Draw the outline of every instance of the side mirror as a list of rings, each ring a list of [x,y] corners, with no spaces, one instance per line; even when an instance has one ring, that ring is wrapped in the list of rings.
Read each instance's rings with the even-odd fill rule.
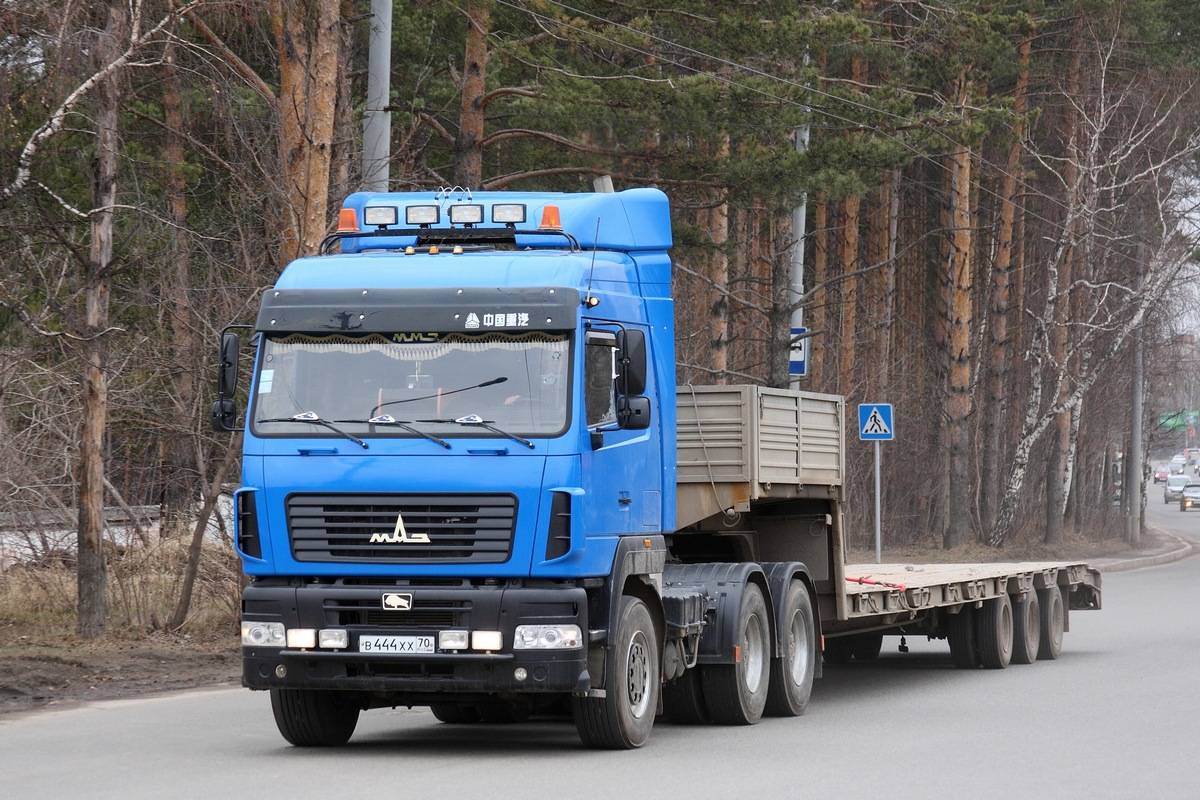
[[[227,331],[222,334],[218,355],[217,398],[211,409],[211,418],[213,429],[219,431],[236,431],[237,409],[235,399],[236,394],[240,351],[240,338],[235,332]]]
[[[645,335],[642,331],[634,329],[623,329],[617,335],[622,382],[621,391],[629,397],[643,395],[646,389],[647,369],[647,360]]]
[[[644,430],[650,426],[651,416],[651,404],[648,397],[641,395],[621,397],[618,413],[618,423],[622,428],[632,430]]]
[[[218,397],[232,397],[236,394],[240,349],[240,338],[235,332],[227,331],[222,334],[219,351],[217,390]]]

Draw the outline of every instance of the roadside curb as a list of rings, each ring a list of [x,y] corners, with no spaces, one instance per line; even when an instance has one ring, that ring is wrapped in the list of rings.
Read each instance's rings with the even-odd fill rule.
[[[1189,557],[1197,552],[1198,548],[1196,544],[1184,538],[1155,529],[1155,532],[1159,537],[1173,541],[1176,546],[1168,552],[1122,559],[1115,559],[1108,563],[1098,559],[1097,568],[1103,573],[1127,571],[1176,562]]]

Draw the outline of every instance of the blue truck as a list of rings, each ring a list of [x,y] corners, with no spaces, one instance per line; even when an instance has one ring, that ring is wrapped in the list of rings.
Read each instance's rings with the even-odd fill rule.
[[[234,494],[236,547],[249,580],[242,601],[243,684],[269,693],[280,734],[296,746],[335,746],[350,740],[362,710],[425,705],[445,724],[517,721],[535,714],[570,714],[585,746],[622,749],[644,744],[658,715],[689,723],[752,724],[765,715],[801,715],[824,664],[877,657],[885,635],[945,637],[959,667],[998,667],[1058,656],[1070,609],[1100,608],[1100,575],[1083,564],[847,565],[843,527],[844,401],[836,396],[754,386],[677,386],[669,204],[662,191],[644,188],[608,193],[421,192],[352,194],[319,255],[294,260],[263,295],[256,322],[222,331],[213,426],[244,432],[241,484]],[[253,378],[239,389],[238,366],[252,344]]]

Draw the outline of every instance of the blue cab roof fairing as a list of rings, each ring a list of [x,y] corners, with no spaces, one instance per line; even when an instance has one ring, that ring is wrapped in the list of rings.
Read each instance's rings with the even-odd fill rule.
[[[537,230],[546,204],[559,207],[562,229],[574,236],[583,250],[594,248],[629,252],[668,250],[672,245],[669,205],[666,195],[658,189],[638,188],[610,193],[501,192],[428,192],[386,193],[360,192],[349,195],[341,206],[355,210],[361,231],[371,230],[363,221],[363,208],[370,207],[397,207],[398,226],[405,227],[405,208],[416,205],[438,205],[441,210],[435,229],[450,228],[448,209],[457,204],[483,204],[484,221],[477,227],[496,227],[492,220],[492,206],[499,204],[522,204],[526,206],[526,221],[516,225],[516,242],[519,247],[562,249],[565,241],[549,236],[520,236],[520,230]],[[381,247],[404,247],[415,243],[415,237],[380,236],[342,239],[340,243],[342,253],[354,253]]]
[[[537,250],[533,251],[494,251],[407,255],[393,251],[382,251],[300,258],[288,265],[276,281],[275,288],[282,289],[492,287],[532,287],[565,286],[585,291],[590,281],[598,285],[615,283],[636,284],[638,280],[635,264],[628,256],[610,251],[568,252],[561,250]]]

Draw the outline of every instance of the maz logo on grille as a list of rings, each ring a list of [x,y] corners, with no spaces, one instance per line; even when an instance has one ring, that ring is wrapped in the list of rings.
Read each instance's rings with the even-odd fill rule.
[[[428,533],[408,533],[405,527],[402,513],[398,514],[394,530],[390,535],[385,533],[377,532],[371,535],[368,543],[414,544],[419,543],[428,544],[430,540]]]

